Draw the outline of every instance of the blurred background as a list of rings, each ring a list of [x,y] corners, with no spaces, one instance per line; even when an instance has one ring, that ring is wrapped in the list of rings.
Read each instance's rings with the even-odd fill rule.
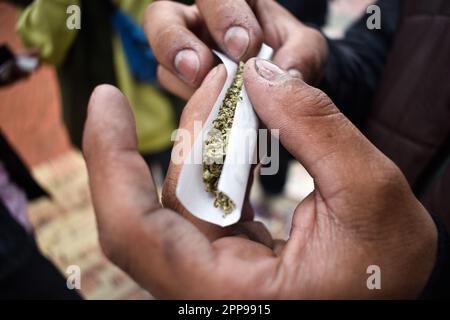
[[[89,299],[150,299],[151,295],[143,290],[103,256],[98,245],[95,220],[88,189],[88,180],[85,165],[79,149],[82,123],[76,104],[86,101],[90,82],[112,76],[131,101],[138,124],[139,148],[149,164],[158,174],[158,181],[162,180],[170,149],[170,133],[176,125],[178,116],[183,103],[163,91],[151,76],[151,72],[136,75],[125,62],[128,52],[121,52],[115,40],[113,46],[114,57],[109,61],[114,70],[106,70],[106,66],[90,65],[82,55],[94,48],[82,33],[77,39],[68,39],[66,35],[61,34],[62,49],[48,48],[40,42],[41,52],[25,49],[24,42],[28,45],[43,38],[33,27],[36,17],[26,11],[33,1],[19,1],[23,7],[18,8],[6,1],[0,1],[0,46],[7,46],[10,52],[23,58],[24,66],[32,70],[25,78],[0,86],[0,129],[2,134],[24,161],[34,177],[51,197],[42,197],[28,203],[28,220],[34,230],[37,242],[44,255],[52,261],[63,274],[69,265],[79,265],[82,271],[82,295]],[[260,182],[256,181],[252,191],[252,202],[260,219],[267,224],[275,236],[285,238],[289,230],[291,214],[297,203],[313,189],[312,180],[299,164],[289,163],[287,171],[287,181],[282,191],[275,196],[266,197]],[[323,25],[324,32],[331,37],[340,38],[347,26],[366,9],[372,0],[335,0],[329,2]],[[143,5],[144,1],[125,1],[124,10],[138,19],[142,19]],[[119,16],[114,18],[114,27],[118,28],[130,22]],[[143,87],[131,78],[131,73],[145,80],[147,85]],[[92,8],[90,14],[101,24],[101,12]],[[34,64],[39,54],[43,62],[34,70]],[[70,59],[76,61],[75,66],[69,66],[64,62]],[[83,72],[85,78],[77,74],[77,70]],[[72,46],[77,49],[66,50]],[[165,127],[157,127],[162,123]]]

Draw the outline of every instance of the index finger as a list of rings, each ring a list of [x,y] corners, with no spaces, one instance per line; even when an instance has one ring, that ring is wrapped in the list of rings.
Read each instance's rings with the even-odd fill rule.
[[[191,30],[197,28],[201,28],[202,20],[196,6],[189,6],[169,1],[156,1],[149,6],[145,13],[143,26],[146,34],[156,58],[160,64],[183,80],[185,83],[194,88],[198,87],[209,71],[213,68],[215,61],[213,54],[206,44],[195,35]]]

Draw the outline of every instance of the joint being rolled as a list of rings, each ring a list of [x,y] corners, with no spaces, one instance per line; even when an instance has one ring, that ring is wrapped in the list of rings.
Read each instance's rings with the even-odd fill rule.
[[[230,213],[236,208],[234,202],[224,193],[218,190],[218,183],[222,172],[223,166],[225,160],[229,134],[232,127],[237,104],[242,99],[241,94],[243,83],[243,77],[244,63],[240,62],[235,76],[230,86],[227,91],[218,113],[212,124],[212,127],[207,134],[203,144],[203,179],[205,190],[215,196],[214,206],[223,210],[225,216]]]

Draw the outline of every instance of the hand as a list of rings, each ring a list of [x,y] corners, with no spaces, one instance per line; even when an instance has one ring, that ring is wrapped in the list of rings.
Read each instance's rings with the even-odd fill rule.
[[[306,82],[316,85],[321,78],[328,53],[327,43],[323,35],[315,29],[305,26],[281,6],[272,0],[197,0],[196,5],[188,6],[169,1],[158,1],[151,4],[145,14],[144,28],[150,43],[159,62],[158,75],[160,82],[171,92],[183,98],[188,99],[214,65],[215,61],[213,54],[209,48],[218,46],[221,50],[237,61],[241,60],[245,61],[257,54],[262,42],[265,42],[275,50],[274,62],[283,68],[297,74],[301,74]]]
[[[280,141],[314,178],[315,190],[295,209],[288,241],[273,240],[261,224],[249,221],[224,229],[186,219],[187,215],[174,196],[179,168],[172,165],[164,189],[164,207],[159,203],[150,172],[137,150],[132,113],[125,99],[117,89],[109,86],[98,87],[91,98],[84,138],[84,153],[89,171],[91,192],[97,218],[101,246],[108,257],[158,298],[242,298],[261,299],[286,298],[413,298],[418,296],[425,285],[434,265],[437,247],[436,229],[428,213],[414,196],[399,169],[367,140],[340,112],[325,94],[267,61],[252,59],[246,63],[244,76],[246,88],[256,111],[263,123],[270,129],[280,129]],[[181,127],[192,131],[192,121],[205,119],[225,80],[226,72],[222,65],[214,69],[189,102],[182,115]],[[381,268],[382,290],[370,290],[366,287],[367,267],[374,264]]]

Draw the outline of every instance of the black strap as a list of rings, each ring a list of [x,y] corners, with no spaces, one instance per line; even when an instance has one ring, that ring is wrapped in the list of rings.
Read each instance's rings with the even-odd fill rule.
[[[5,167],[11,179],[15,183],[24,190],[26,194],[28,199],[34,199],[43,196],[48,195],[35,181],[30,174],[28,170],[22,161],[7,141],[0,130],[0,160]]]

